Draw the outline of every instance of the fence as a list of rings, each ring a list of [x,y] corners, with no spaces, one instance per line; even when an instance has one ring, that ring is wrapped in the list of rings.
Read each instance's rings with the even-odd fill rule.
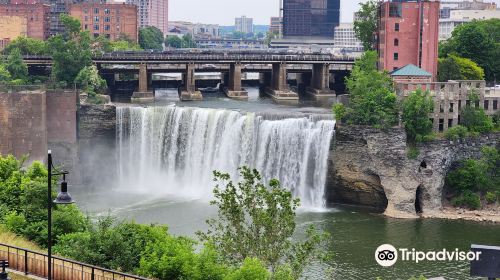
[[[145,278],[110,270],[87,264],[54,256],[52,258],[52,279],[55,280],[148,280]],[[48,278],[47,259],[47,254],[37,252],[21,248],[0,243],[0,259],[8,260],[10,269],[43,278]]]

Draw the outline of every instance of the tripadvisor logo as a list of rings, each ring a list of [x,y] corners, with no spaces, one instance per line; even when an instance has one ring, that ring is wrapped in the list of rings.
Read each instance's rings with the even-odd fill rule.
[[[380,266],[387,267],[393,266],[399,259],[402,261],[408,261],[418,263],[425,260],[428,261],[478,261],[482,252],[460,251],[458,248],[452,251],[445,249],[438,251],[418,251],[412,247],[412,249],[402,248],[397,249],[393,246],[389,244],[385,244],[378,247],[375,252],[375,260]]]

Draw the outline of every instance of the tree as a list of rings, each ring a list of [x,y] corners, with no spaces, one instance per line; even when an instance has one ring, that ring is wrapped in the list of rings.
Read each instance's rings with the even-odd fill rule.
[[[487,133],[493,130],[494,126],[492,118],[487,115],[483,109],[475,105],[479,103],[479,96],[474,92],[469,93],[469,103],[462,110],[461,115],[461,119],[460,124],[464,126],[473,134]]]
[[[377,27],[377,4],[374,0],[370,0],[365,3],[361,3],[361,9],[357,12],[359,20],[354,21],[354,29],[356,36],[363,44],[364,50],[373,50],[375,42],[374,35],[376,31]]]
[[[95,97],[96,94],[104,91],[107,87],[106,81],[100,77],[97,67],[94,65],[84,67],[81,71],[80,71],[75,79],[75,83],[83,89],[91,97]]]
[[[218,217],[207,221],[209,228],[208,232],[197,232],[200,239],[205,242],[212,243],[228,264],[241,265],[249,258],[257,258],[273,272],[285,264],[289,264],[296,279],[301,275],[304,268],[315,258],[321,258],[326,255],[319,250],[319,245],[325,240],[325,236],[318,234],[315,230],[310,228],[307,232],[307,239],[302,243],[292,243],[291,239],[296,227],[295,221],[296,211],[300,203],[299,199],[294,199],[290,191],[281,187],[277,180],[270,180],[268,187],[262,183],[262,179],[258,171],[243,167],[239,171],[242,180],[236,184],[231,181],[230,175],[214,171],[214,178],[219,183],[214,190],[214,200],[210,203],[218,208]]]
[[[63,13],[64,14],[61,14],[59,19],[60,19],[61,24],[64,26],[65,30],[64,34],[66,39],[71,39],[76,37],[79,35],[81,28],[81,22],[76,18],[75,18]]]
[[[149,27],[140,28],[139,31],[139,44],[143,49],[150,50],[163,50],[164,35],[163,34],[158,28],[151,26],[147,26]]]
[[[449,55],[448,57],[439,59],[438,78],[440,82],[445,82],[449,80],[484,80],[484,70],[480,67],[473,61],[469,59],[459,57],[455,55]]]
[[[165,42],[165,43],[168,47],[175,48],[181,48],[182,46],[183,40],[177,36],[168,36]]]
[[[378,56],[375,51],[368,51],[356,62],[350,76],[346,78],[346,82],[350,97],[349,105],[346,109],[343,105],[337,105],[334,109],[336,114],[341,113],[348,124],[363,125],[367,125],[381,128],[384,127],[389,127],[397,124],[397,118],[398,114],[396,94],[394,92],[393,83],[391,78],[387,72],[381,72],[377,70],[377,62]]]
[[[4,52],[6,55],[10,54],[12,50],[17,49],[24,55],[43,55],[47,54],[47,49],[46,42],[41,40],[20,36],[12,41],[5,47]]]
[[[432,134],[433,124],[428,115],[433,112],[434,103],[429,91],[424,91],[419,89],[410,93],[403,102],[403,106],[402,120],[404,124],[408,139],[411,142],[419,142],[423,140],[425,136]]]
[[[196,44],[191,34],[187,33],[189,34],[185,34],[182,39],[182,48],[196,48],[197,45]]]
[[[455,28],[450,39],[440,44],[440,57],[445,58],[450,54],[454,54],[460,57],[467,58],[477,63],[480,67],[484,69],[486,81],[491,81],[500,76],[500,65],[495,62],[500,61],[500,19],[489,19],[491,20],[474,21],[459,26]]]
[[[4,64],[0,63],[0,83],[2,83],[9,82],[11,79],[12,78],[9,72]]]
[[[10,74],[12,79],[17,80],[21,80],[25,81],[27,79],[28,75],[28,67],[25,62],[24,64],[23,58],[19,49],[13,49],[10,53],[7,58],[6,67]]]

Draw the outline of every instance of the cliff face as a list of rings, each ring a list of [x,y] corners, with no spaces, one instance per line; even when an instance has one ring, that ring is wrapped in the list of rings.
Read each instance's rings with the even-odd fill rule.
[[[337,129],[334,148],[330,154],[329,175],[327,186],[329,201],[370,206],[385,210],[384,215],[401,218],[408,218],[417,217],[417,210],[426,215],[441,211],[442,205],[442,196],[445,177],[453,162],[468,158],[477,158],[483,146],[495,146],[500,144],[500,134],[493,134],[454,142],[445,140],[426,143],[419,146],[420,154],[417,159],[412,160],[407,158],[406,137],[404,129],[396,128],[385,130],[364,127],[350,126]]]

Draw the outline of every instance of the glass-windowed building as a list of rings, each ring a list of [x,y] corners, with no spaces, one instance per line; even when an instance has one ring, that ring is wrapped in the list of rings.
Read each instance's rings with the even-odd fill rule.
[[[339,25],[340,15],[340,0],[283,0],[282,8],[283,10],[283,34],[285,38],[302,37],[331,38],[333,39],[335,27]]]

